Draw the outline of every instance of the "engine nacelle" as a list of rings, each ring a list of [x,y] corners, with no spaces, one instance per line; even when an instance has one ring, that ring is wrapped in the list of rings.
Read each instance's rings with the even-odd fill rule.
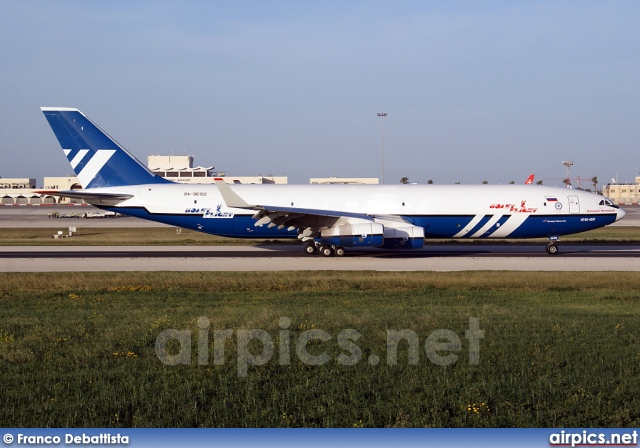
[[[383,247],[390,249],[419,249],[424,247],[424,230],[422,227],[414,226],[407,226],[403,227],[384,227],[384,242]]]
[[[364,223],[351,223],[335,226],[328,229],[321,230],[320,241],[325,244],[344,247],[375,247],[382,246],[384,241],[384,225],[372,222]]]

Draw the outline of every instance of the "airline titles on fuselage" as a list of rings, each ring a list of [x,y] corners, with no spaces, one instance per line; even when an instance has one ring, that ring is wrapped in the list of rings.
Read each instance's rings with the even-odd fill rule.
[[[211,208],[189,208],[185,210],[185,214],[202,214],[203,218],[233,218],[234,214],[229,212],[225,212],[221,211],[222,204],[218,204],[214,212]]]
[[[494,204],[490,205],[489,209],[504,209],[509,212],[516,213],[536,213],[538,208],[526,207],[526,200],[522,200],[519,207],[514,204]]]

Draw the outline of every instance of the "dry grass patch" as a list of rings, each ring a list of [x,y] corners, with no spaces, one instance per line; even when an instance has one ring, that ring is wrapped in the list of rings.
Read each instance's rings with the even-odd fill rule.
[[[257,292],[264,291],[313,291],[317,292],[346,291],[393,291],[433,289],[519,290],[524,291],[566,291],[624,289],[634,292],[640,283],[640,272],[505,272],[501,271],[477,272],[365,272],[326,271],[322,272],[111,272],[107,273],[91,272],[45,273],[0,273],[0,291],[7,293],[21,291],[105,291],[121,289],[127,291],[146,290],[161,291],[207,291],[212,292],[235,291]]]

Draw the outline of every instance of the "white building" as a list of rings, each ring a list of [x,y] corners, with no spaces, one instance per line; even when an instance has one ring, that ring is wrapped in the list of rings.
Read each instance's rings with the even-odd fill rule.
[[[35,179],[29,178],[0,178],[0,189],[24,189],[35,188]]]
[[[635,184],[609,184],[604,186],[602,190],[604,196],[608,197],[610,199],[615,203],[619,204],[638,205],[640,200],[640,176],[635,178]]]
[[[35,179],[29,178],[0,178],[0,204],[5,205],[24,205],[36,203],[41,203],[42,199],[40,195],[34,192],[35,186]]]
[[[82,189],[76,177],[44,177],[44,189],[37,189],[35,183],[35,179],[16,179],[0,178],[0,205],[30,205],[53,204],[81,204],[84,202],[77,199],[61,198],[51,192],[41,193],[44,190],[67,190]]]
[[[288,183],[288,178],[284,176],[279,177],[269,176],[229,176],[224,173],[218,172],[214,172],[212,166],[206,167],[198,166],[193,168],[193,157],[188,155],[172,156],[168,156],[152,155],[147,157],[147,163],[150,170],[160,176],[172,181],[180,183],[211,184],[215,182],[215,178],[220,178],[224,179],[226,183],[255,184],[284,184]]]
[[[379,184],[379,178],[346,178],[330,177],[328,178],[310,178],[310,184]]]

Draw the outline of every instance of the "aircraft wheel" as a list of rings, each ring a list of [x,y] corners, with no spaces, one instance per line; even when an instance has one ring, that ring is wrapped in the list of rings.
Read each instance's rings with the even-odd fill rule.
[[[546,252],[550,255],[556,255],[559,251],[557,244],[553,243],[549,243],[546,248]]]
[[[320,250],[321,254],[327,257],[333,256],[334,252],[331,246],[324,246],[324,245],[320,247]]]
[[[343,247],[336,247],[335,251],[335,255],[339,257],[340,257],[344,256],[346,251],[345,250]]]
[[[317,249],[314,243],[307,243],[304,247],[304,252],[308,255],[312,255],[316,253],[317,253]]]

